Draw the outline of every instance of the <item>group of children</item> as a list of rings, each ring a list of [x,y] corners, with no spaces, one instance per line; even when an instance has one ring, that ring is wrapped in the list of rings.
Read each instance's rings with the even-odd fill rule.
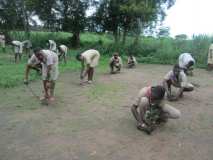
[[[150,134],[154,129],[157,125],[162,123],[167,122],[168,118],[178,119],[181,115],[179,110],[165,103],[165,94],[169,101],[173,101],[177,100],[182,97],[184,92],[193,91],[194,86],[187,81],[187,75],[192,75],[193,67],[195,61],[192,56],[188,53],[184,53],[179,56],[179,64],[174,65],[173,69],[166,74],[163,80],[162,85],[152,86],[145,87],[141,89],[136,99],[131,108],[132,113],[135,118],[137,122],[137,128]],[[57,78],[59,74],[58,67],[58,57],[57,53],[50,49],[46,50],[40,48],[36,48],[33,55],[30,58],[26,67],[25,78],[25,84],[28,84],[28,78],[29,70],[36,66],[36,65],[41,64],[42,68],[42,76],[44,92],[44,97],[40,100],[44,100],[49,102],[54,101],[54,90]],[[81,62],[80,83],[81,85],[86,84],[90,84],[93,82],[94,70],[97,65],[99,64],[100,54],[97,50],[91,49],[77,55],[76,59]],[[110,73],[112,74],[120,72],[123,64],[121,57],[115,52],[109,62]],[[135,56],[129,55],[127,63],[127,67],[130,68],[136,66],[137,62]],[[172,91],[172,87],[179,88],[175,95],[173,95]]]
[[[30,57],[31,57],[32,53],[32,44],[30,40],[21,41],[15,40],[12,41],[8,43],[13,46],[14,50],[14,57],[15,63],[16,63],[20,61],[25,50],[27,56]],[[46,48],[47,48],[52,51],[57,53],[59,59],[63,59],[64,63],[68,62],[67,61],[67,56],[68,48],[67,46],[62,44],[57,47],[56,42],[53,40],[47,40],[46,43]],[[4,52],[5,50],[5,36],[2,34],[0,34],[0,39],[1,49],[2,47]]]
[[[174,101],[178,100],[182,97],[184,92],[189,92],[194,90],[194,86],[186,80],[188,75],[193,75],[193,67],[195,63],[194,59],[190,53],[184,53],[179,56],[178,63],[173,66],[172,70],[167,73],[164,78],[161,85],[153,86],[148,86],[141,89],[136,99],[131,108],[132,113],[137,122],[137,128],[149,134],[154,130],[157,125],[163,123],[167,122],[168,118],[176,119],[182,115],[179,110],[170,105],[165,103],[165,97],[170,101]],[[44,90],[44,97],[41,98],[41,101],[47,101],[49,102],[54,101],[54,91],[57,79],[59,74],[58,65],[59,59],[62,58],[66,64],[66,60],[68,48],[64,45],[60,45],[57,47],[56,43],[52,40],[48,40],[48,49],[37,48],[33,50],[33,53],[30,57],[26,66],[25,77],[24,83],[28,84],[29,71],[33,68],[42,73],[43,86]],[[80,83],[81,85],[86,84],[90,84],[93,82],[94,70],[98,65],[100,57],[100,53],[96,50],[90,49],[76,56],[76,59],[81,62]],[[114,53],[109,62],[110,73],[113,74],[118,73],[121,71],[123,64],[122,59],[118,53]],[[31,50],[32,46],[31,41],[27,40],[23,42],[17,41],[11,41],[14,46],[15,56],[15,61],[21,55],[23,50],[23,46]],[[134,68],[137,64],[136,58],[132,55],[129,55],[127,62],[127,68]],[[213,48],[212,45],[209,50],[209,57],[212,58]],[[172,91],[172,87],[178,88],[175,94]],[[210,63],[209,65],[210,69],[211,67]]]

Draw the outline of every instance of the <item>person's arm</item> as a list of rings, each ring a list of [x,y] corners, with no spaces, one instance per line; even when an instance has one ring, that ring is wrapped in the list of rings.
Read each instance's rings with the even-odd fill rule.
[[[141,101],[139,107],[139,120],[140,124],[144,124],[145,116],[145,112],[146,114],[147,109],[149,106],[149,101],[146,97],[142,97],[144,98],[141,98]]]
[[[172,77],[173,72],[171,71],[169,71],[165,76],[163,80],[163,85],[164,87],[168,97],[171,97],[171,90],[169,88],[169,84],[168,83],[170,80],[172,84],[171,76]]]
[[[164,79],[163,81],[163,85],[165,89],[167,96],[167,97],[171,97],[171,91],[168,86],[167,80]]]
[[[174,100],[178,100],[181,96],[184,90],[184,88],[182,86],[178,91],[174,99]]]
[[[134,56],[134,61],[136,65],[137,63],[137,61],[135,57]]]
[[[128,58],[127,63],[128,64],[130,64],[130,58]]]
[[[175,97],[176,99],[180,98],[180,97],[182,94],[186,85],[187,85],[187,77],[184,72],[180,72],[179,77],[180,75],[180,80],[179,78],[180,82],[179,81],[180,85],[180,88],[177,93]]]
[[[123,63],[121,57],[119,57],[119,63],[122,67],[123,65]]]
[[[90,65],[88,63],[82,74],[83,77],[82,78],[84,79],[88,73],[89,71]]]
[[[33,55],[28,61],[28,62],[25,69],[25,74],[24,83],[27,84],[28,84],[28,81],[30,70],[33,66],[34,65],[38,64],[38,62],[35,56]]]
[[[109,64],[111,65],[114,61],[114,60],[113,56],[112,58],[110,58]]]
[[[83,80],[87,73],[88,68],[88,64],[86,68],[85,66],[84,59],[81,63],[81,68],[80,79]]]

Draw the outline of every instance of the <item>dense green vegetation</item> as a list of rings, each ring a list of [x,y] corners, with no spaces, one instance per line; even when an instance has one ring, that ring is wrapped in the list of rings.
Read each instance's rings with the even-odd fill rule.
[[[53,39],[59,44],[66,44],[70,47],[69,54],[69,59],[68,65],[60,64],[60,69],[62,72],[66,70],[76,70],[80,68],[79,64],[74,58],[76,54],[81,52],[87,49],[92,48],[99,50],[102,55],[101,63],[99,71],[107,71],[108,60],[109,56],[111,56],[113,52],[119,52],[125,60],[128,54],[133,54],[137,57],[139,62],[144,63],[173,64],[177,62],[177,59],[180,53],[185,52],[191,52],[197,61],[196,66],[199,67],[205,67],[208,48],[213,38],[206,36],[202,35],[193,37],[194,38],[190,40],[180,39],[164,38],[142,37],[141,38],[138,45],[133,45],[135,39],[131,37],[127,37],[127,41],[125,45],[119,43],[115,44],[112,35],[108,34],[103,34],[87,33],[81,34],[81,46],[77,49],[73,49],[69,44],[71,34],[64,32],[31,32],[31,39],[34,47],[39,46],[45,47],[45,41],[49,39]],[[12,87],[22,83],[23,80],[24,68],[27,60],[25,56],[21,63],[17,64],[14,64],[13,59],[13,47],[7,46],[6,53],[3,53],[0,48],[0,70],[1,74],[0,79],[0,87]],[[10,35],[12,39],[22,40],[26,39],[24,32],[11,32]],[[30,79],[34,80],[38,78],[34,72]]]

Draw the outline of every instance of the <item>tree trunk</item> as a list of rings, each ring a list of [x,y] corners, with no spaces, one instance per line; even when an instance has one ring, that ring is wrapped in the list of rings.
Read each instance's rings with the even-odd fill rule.
[[[25,2],[22,0],[21,2],[22,12],[24,19],[23,17],[24,28],[26,36],[29,40],[30,37],[30,33],[29,24],[28,16],[26,11]]]
[[[80,46],[80,32],[77,32],[73,33],[73,35],[71,39],[72,45],[77,48]]]
[[[118,41],[118,35],[117,30],[112,32],[114,33],[113,34],[115,42],[116,44]]]
[[[123,36],[122,44],[124,45],[126,41],[127,31],[128,30],[124,29]]]

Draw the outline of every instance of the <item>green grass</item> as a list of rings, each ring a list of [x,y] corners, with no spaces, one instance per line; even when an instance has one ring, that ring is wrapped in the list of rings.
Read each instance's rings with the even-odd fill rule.
[[[0,88],[8,88],[15,87],[15,86],[23,84],[25,69],[25,65],[26,67],[27,60],[26,56],[22,57],[22,61],[20,63],[16,64],[14,62],[14,58],[12,53],[13,51],[9,48],[7,48],[7,53],[4,53],[0,52],[0,74],[1,72],[0,81]],[[75,55],[83,51],[84,50],[80,49],[78,50],[69,50],[68,55],[68,60],[67,64],[64,64],[62,60],[62,62],[60,62],[59,67],[60,72],[62,73],[66,71],[80,71],[81,66],[80,62],[79,62],[75,59]],[[108,66],[108,57],[102,56],[98,71],[101,72],[107,71],[106,70]],[[31,71],[30,74],[30,79],[28,80],[33,81],[39,79],[40,79],[40,77],[35,71]]]

